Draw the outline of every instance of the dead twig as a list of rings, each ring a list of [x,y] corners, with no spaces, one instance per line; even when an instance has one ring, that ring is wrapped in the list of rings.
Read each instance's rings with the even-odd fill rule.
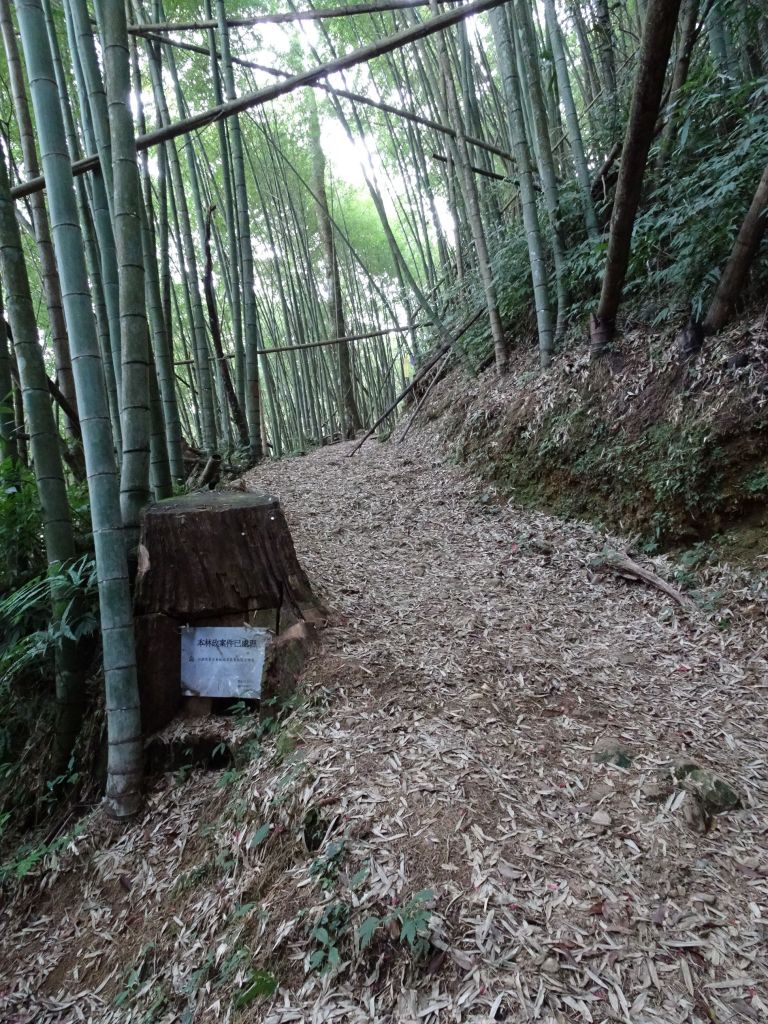
[[[604,572],[613,571],[620,575],[641,581],[661,591],[683,608],[690,611],[697,609],[695,603],[652,571],[638,564],[625,553],[612,550],[605,550],[601,554],[590,560],[589,565],[595,571]]]

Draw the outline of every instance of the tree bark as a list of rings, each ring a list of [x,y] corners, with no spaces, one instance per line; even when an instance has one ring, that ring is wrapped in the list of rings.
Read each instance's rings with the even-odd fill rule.
[[[692,53],[697,37],[697,26],[700,0],[684,0],[683,16],[680,34],[680,38],[668,103],[668,114],[662,133],[658,163],[659,171],[663,167],[670,155],[678,122],[678,113],[677,106],[681,92],[687,79]]]
[[[613,208],[606,265],[598,309],[591,322],[591,350],[593,359],[604,355],[616,330],[615,321],[620,302],[630,255],[633,226],[640,199],[647,158],[658,117],[665,76],[681,0],[649,0],[645,19],[638,67]]]
[[[704,331],[708,334],[715,334],[726,324],[744,286],[751,265],[757,252],[768,221],[768,166],[766,166],[750,206],[736,238],[728,260],[720,278],[715,294],[704,321]]]
[[[533,290],[538,333],[540,363],[542,367],[548,366],[551,359],[553,336],[552,316],[544,254],[535,193],[532,163],[521,104],[520,83],[510,36],[510,30],[505,11],[497,10],[490,13],[490,21],[497,54],[509,121],[509,130],[512,147],[516,153],[523,223],[526,236]]]
[[[124,538],[106,392],[84,258],[70,162],[43,10],[39,0],[16,0],[20,28],[48,192],[54,249],[60,273],[65,318],[69,334],[86,461],[99,586],[108,734],[106,810],[120,819],[135,814],[140,808],[143,765],[132,612]]]
[[[141,223],[141,197],[138,164],[130,105],[131,85],[128,43],[124,2],[102,4],[101,28],[105,70],[113,185],[112,210],[118,269],[120,318],[122,456],[120,484],[121,509],[130,556],[138,542],[141,511],[149,500],[150,425],[149,393],[149,345]]]
[[[290,532],[278,499],[263,493],[208,492],[199,492],[150,505],[145,515],[141,539],[143,558],[136,584],[136,622],[142,696],[142,716],[146,732],[163,727],[176,713],[181,702],[180,669],[180,630],[184,625],[239,626],[245,623],[272,629],[277,634],[301,620],[316,621],[323,613],[296,555]]]
[[[464,203],[474,245],[478,271],[484,294],[494,349],[496,370],[501,376],[508,371],[509,352],[499,309],[498,300],[483,222],[477,188],[473,174],[466,139],[464,135],[463,116],[459,103],[449,61],[445,37],[440,35],[437,42],[439,63],[443,79],[445,120],[449,122],[456,133],[456,138],[451,148],[460,173]],[[437,0],[430,0],[433,14],[437,13]]]
[[[50,237],[50,227],[42,194],[34,193],[30,203],[33,224],[40,260],[42,282],[48,316],[55,362],[57,383],[72,409],[75,419],[69,422],[69,429],[73,436],[77,433],[77,407],[68,341],[63,313],[60,284]],[[39,165],[16,37],[11,17],[9,0],[0,0],[0,20],[15,114],[18,122],[22,153],[26,176],[33,177],[39,176]]]
[[[212,340],[222,379],[225,393],[236,428],[241,446],[247,449],[249,442],[248,425],[233,385],[227,359],[224,355],[221,332],[213,281],[213,265],[210,234],[213,210],[210,209],[206,224],[204,289]]]
[[[346,329],[344,317],[342,288],[333,229],[329,213],[329,207],[325,183],[326,160],[322,148],[318,113],[314,93],[309,92],[310,112],[308,136],[311,154],[312,168],[311,183],[315,199],[318,225],[326,266],[329,318],[334,338],[338,339],[338,355],[340,390],[342,403],[341,418],[343,432],[349,440],[362,426],[359,410],[355,401],[349,343],[345,341]]]

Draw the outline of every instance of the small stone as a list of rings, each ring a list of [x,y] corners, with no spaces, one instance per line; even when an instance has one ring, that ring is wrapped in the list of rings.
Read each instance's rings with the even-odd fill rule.
[[[615,765],[621,768],[628,769],[632,763],[632,756],[621,741],[614,737],[605,736],[600,738],[595,744],[593,758],[598,763]]]
[[[690,793],[686,793],[682,808],[684,817],[688,825],[695,831],[700,834],[704,834],[708,832],[711,826],[711,815],[709,815],[699,799],[695,794]]]
[[[607,783],[599,783],[590,789],[587,799],[590,803],[595,804],[599,803],[607,797],[613,796],[616,793],[614,787]]]
[[[598,810],[592,815],[591,820],[592,823],[602,828],[607,828],[611,826],[612,820],[609,814],[603,810]]]
[[[742,804],[741,797],[726,781],[713,772],[687,760],[681,760],[674,766],[673,773],[675,778],[687,792],[698,798],[704,813],[708,815],[715,815],[740,808]]]
[[[671,779],[667,778],[649,779],[641,788],[641,792],[644,798],[653,802],[661,802],[667,799],[673,791],[673,785]]]

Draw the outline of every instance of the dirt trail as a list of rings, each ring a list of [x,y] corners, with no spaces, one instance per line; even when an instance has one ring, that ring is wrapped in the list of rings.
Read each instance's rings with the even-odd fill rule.
[[[483,502],[469,479],[442,459],[432,436],[423,432],[404,445],[370,443],[353,459],[344,444],[255,470],[247,483],[280,495],[301,560],[333,616],[305,679],[309,703],[224,793],[212,775],[157,781],[145,821],[106,844],[104,825],[93,824],[48,887],[64,886],[52,909],[31,889],[13,901],[4,920],[5,977],[0,986],[0,1020],[77,1020],[72,997],[93,1021],[138,1021],[153,991],[163,993],[152,1020],[385,1021],[605,1021],[664,1024],[761,1020],[768,1016],[768,718],[765,608],[750,607],[746,590],[732,596],[732,614],[685,616],[662,595],[625,580],[591,574],[586,563],[606,540],[590,528]],[[691,796],[657,785],[680,756],[721,774],[741,795],[743,807],[716,818],[702,834]],[[229,1016],[231,992],[248,990],[254,968],[268,970],[282,986],[274,999],[257,999]],[[113,1005],[119,979],[141,954],[141,973],[120,1010]],[[628,768],[595,761],[595,743],[622,747]],[[430,937],[424,955],[406,941],[409,917]],[[357,928],[372,914],[384,921],[361,952]],[[310,956],[328,959],[330,946],[338,952],[338,972],[310,970]],[[7,954],[18,949],[18,970],[9,977]],[[67,956],[52,954],[57,941],[71,944]],[[254,828],[268,826],[269,836],[253,843]]]

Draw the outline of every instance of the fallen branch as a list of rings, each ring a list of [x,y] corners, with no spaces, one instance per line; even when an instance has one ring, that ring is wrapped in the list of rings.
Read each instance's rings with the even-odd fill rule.
[[[614,572],[620,575],[641,581],[659,590],[677,603],[681,607],[690,611],[696,610],[696,605],[692,600],[673,587],[652,571],[645,568],[637,563],[624,553],[610,550],[606,550],[589,561],[589,567],[595,571],[602,572]]]
[[[349,457],[353,456],[372,435],[379,426],[413,390],[421,380],[438,361],[449,352],[452,347],[474,324],[483,314],[484,310],[480,310],[463,323],[459,330],[440,347],[435,354],[422,366],[408,386],[400,393],[381,415],[357,444],[349,453]]]
[[[340,89],[318,80],[311,87],[329,92],[358,104],[364,105],[455,138],[457,134],[455,130],[432,119],[401,108],[380,100],[344,89]],[[164,37],[148,32],[143,37],[149,41],[205,56],[210,59],[212,55],[218,60],[223,59],[218,49],[213,52],[206,46]],[[231,54],[230,60],[233,64],[285,79],[290,78],[292,73]],[[507,151],[489,142],[470,135],[465,135],[467,143],[499,157],[504,160],[514,164],[514,157]]]
[[[437,366],[433,375],[426,387],[398,440],[398,444],[404,442],[419,413],[436,384],[442,377],[445,369],[450,358],[451,353],[450,350],[444,354],[442,362]]]

